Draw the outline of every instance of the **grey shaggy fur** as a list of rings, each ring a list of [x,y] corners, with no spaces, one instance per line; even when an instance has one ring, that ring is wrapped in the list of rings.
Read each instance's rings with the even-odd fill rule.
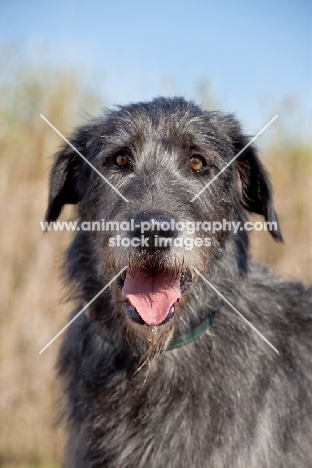
[[[138,271],[181,275],[182,298],[176,303],[174,317],[159,326],[148,325],[129,317],[129,303],[122,293],[123,275],[100,295],[68,329],[60,352],[59,372],[65,390],[68,437],[65,466],[73,468],[146,468],[303,468],[312,467],[311,347],[311,317],[312,291],[299,283],[292,283],[278,278],[265,266],[253,263],[248,256],[248,233],[244,230],[237,233],[219,231],[210,246],[200,246],[190,250],[175,248],[109,247],[109,238],[126,232],[85,231],[79,230],[70,246],[65,264],[69,282],[79,303],[76,313],[88,302],[126,265],[133,275]],[[282,238],[273,204],[271,186],[266,172],[251,145],[193,203],[189,202],[248,142],[235,118],[218,112],[208,112],[182,99],[158,98],[150,102],[128,105],[109,112],[78,129],[71,139],[73,145],[127,198],[127,203],[67,145],[58,153],[51,175],[49,203],[46,216],[47,221],[55,221],[65,203],[77,204],[77,214],[80,221],[147,219],[174,219],[178,221],[246,221],[248,212],[256,213],[277,224],[271,235],[280,242]],[[225,303],[220,304],[218,296],[195,271],[193,266],[279,350],[278,355]],[[200,326],[212,313],[216,316],[210,328],[188,344],[171,350],[167,349],[170,344]],[[192,156],[204,166],[198,170],[189,164]],[[177,238],[185,236],[184,232],[170,232],[168,237]],[[118,156],[127,161],[124,166],[117,166]],[[199,231],[192,236],[207,237],[207,232]],[[153,232],[147,232],[144,237],[153,240]]]

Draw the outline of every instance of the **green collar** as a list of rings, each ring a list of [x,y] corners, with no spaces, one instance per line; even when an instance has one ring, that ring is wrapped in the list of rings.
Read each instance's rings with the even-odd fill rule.
[[[176,339],[166,348],[167,351],[170,350],[181,347],[193,341],[197,338],[203,334],[210,328],[214,321],[215,317],[215,313],[220,309],[223,304],[223,300],[221,299],[220,299],[216,309],[215,311],[211,312],[207,320],[206,319],[203,323],[196,327],[192,330],[186,335]]]

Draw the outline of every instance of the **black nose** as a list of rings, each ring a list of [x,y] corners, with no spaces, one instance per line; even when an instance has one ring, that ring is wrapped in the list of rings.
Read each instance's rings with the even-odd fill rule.
[[[132,234],[133,236],[141,239],[142,237],[147,240],[148,248],[152,250],[168,248],[172,246],[172,240],[177,236],[178,232],[175,226],[176,222],[173,216],[166,212],[159,212],[143,211],[137,215],[134,220],[134,226],[135,228]]]

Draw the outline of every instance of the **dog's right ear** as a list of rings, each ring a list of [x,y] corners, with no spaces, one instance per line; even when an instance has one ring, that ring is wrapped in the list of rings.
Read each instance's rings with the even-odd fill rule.
[[[70,145],[65,144],[61,150],[57,153],[55,161],[51,171],[49,189],[49,199],[45,219],[48,223],[56,220],[65,204],[76,204],[81,200],[82,190],[83,190],[81,177],[82,169],[85,164],[83,159]],[[87,152],[87,145],[89,134],[89,125],[78,129],[70,141],[73,146],[85,157]]]

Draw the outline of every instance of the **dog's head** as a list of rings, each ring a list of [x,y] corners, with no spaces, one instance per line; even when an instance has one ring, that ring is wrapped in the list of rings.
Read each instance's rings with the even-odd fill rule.
[[[140,335],[151,338],[150,332],[167,335],[177,317],[176,307],[182,314],[190,291],[190,286],[196,279],[195,269],[207,274],[221,260],[224,252],[231,251],[239,270],[247,270],[247,234],[244,226],[235,232],[223,221],[244,223],[246,211],[262,215],[266,221],[272,223],[271,236],[280,242],[282,238],[272,198],[272,189],[268,176],[253,147],[232,115],[204,111],[194,104],[177,98],[169,99],[158,98],[149,103],[132,104],[111,112],[78,129],[71,140],[71,146],[67,145],[58,153],[51,175],[49,202],[45,220],[52,222],[56,220],[65,204],[78,204],[78,214],[81,225],[75,241],[75,253],[70,257],[72,276],[81,283],[95,283],[100,287],[108,279],[107,270],[112,276],[127,267],[117,280],[119,288],[113,287],[116,302],[124,300],[123,315],[129,326]],[[235,248],[226,247],[231,243]],[[83,297],[88,301],[92,297]]]

